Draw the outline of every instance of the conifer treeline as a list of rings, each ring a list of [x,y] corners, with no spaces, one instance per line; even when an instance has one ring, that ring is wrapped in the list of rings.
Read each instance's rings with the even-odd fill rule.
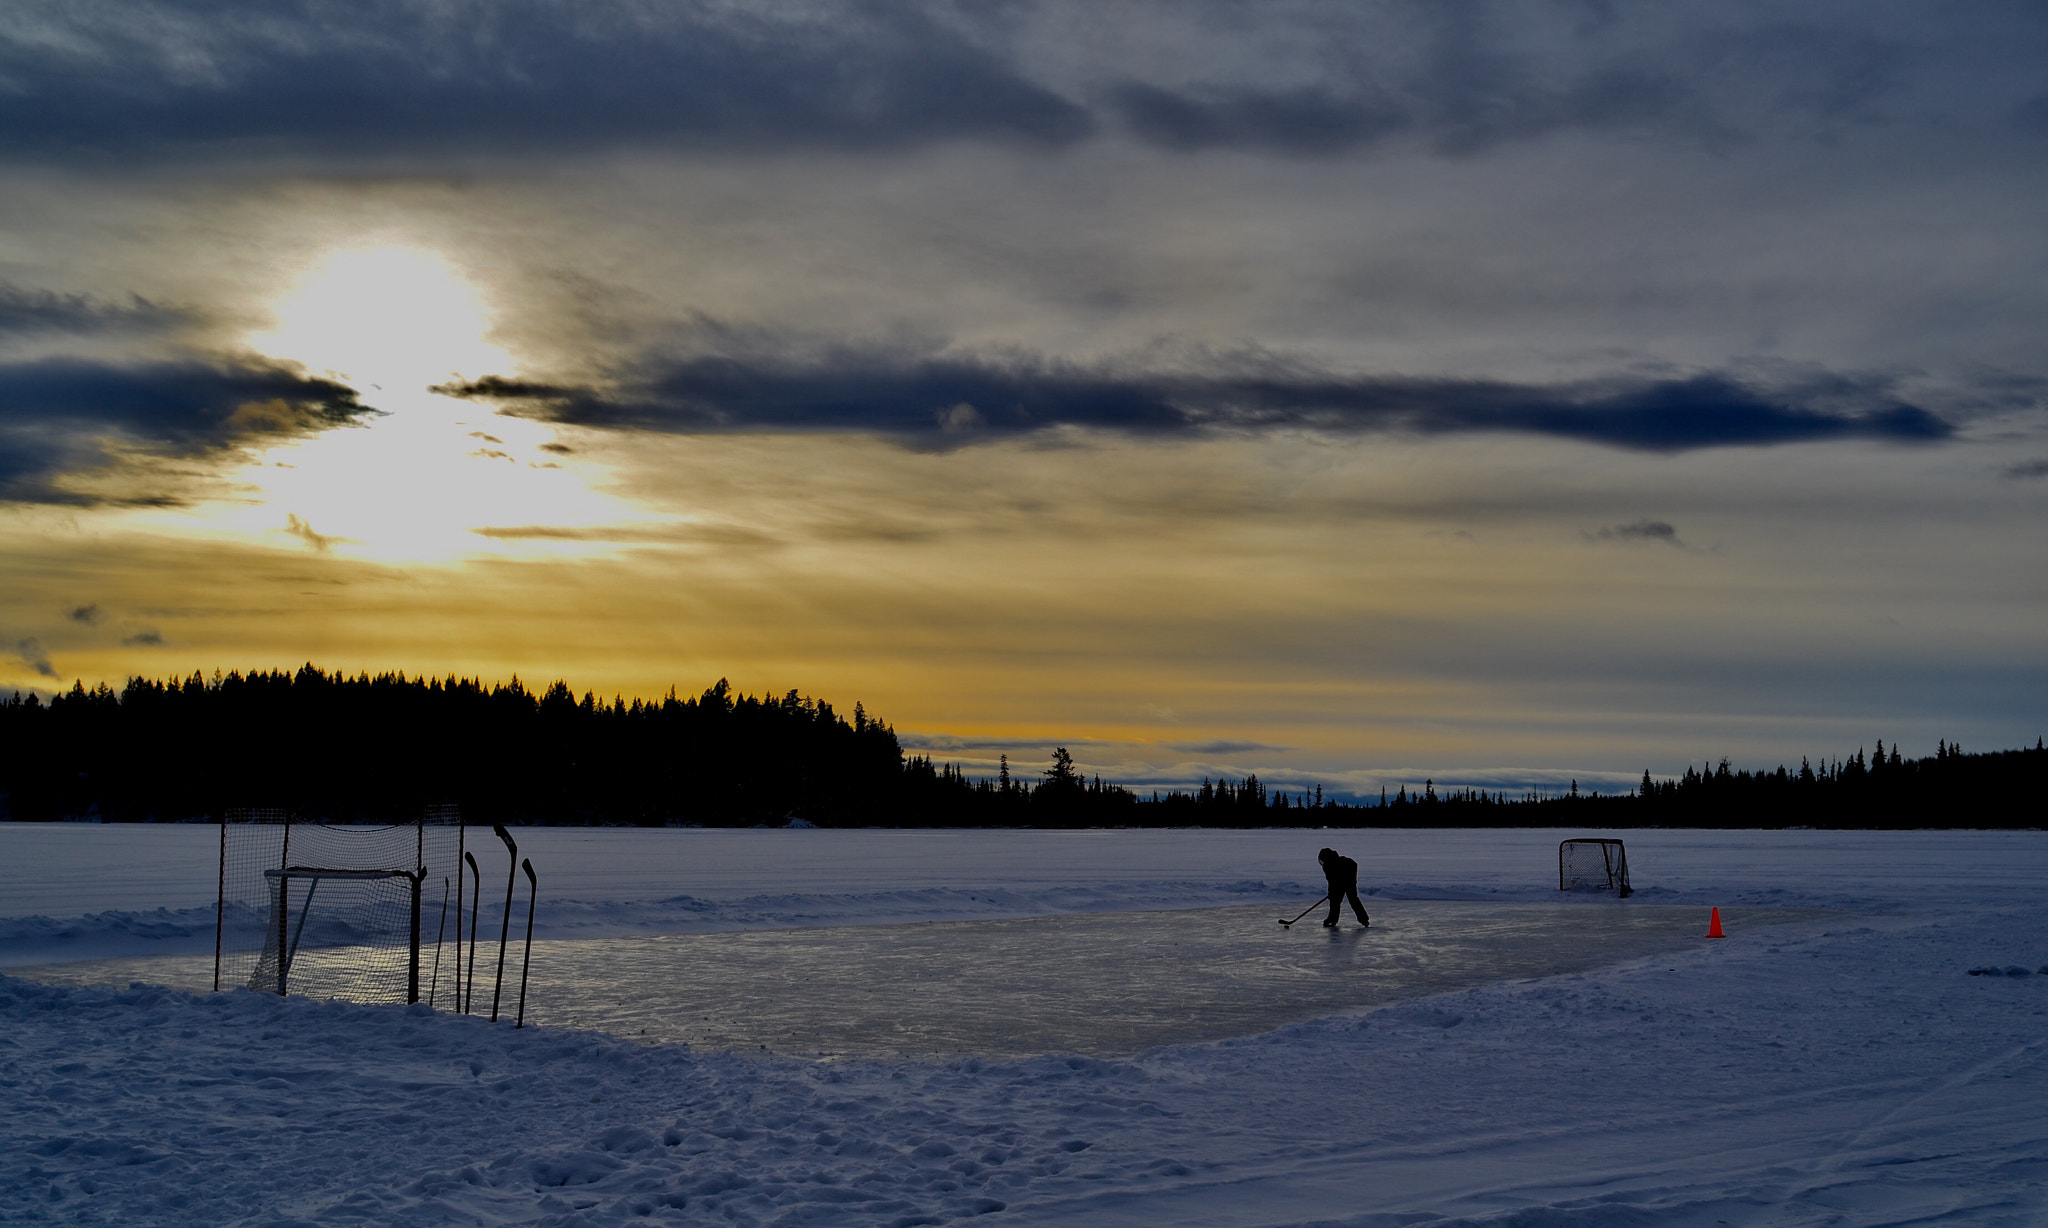
[[[308,819],[388,821],[413,818],[426,806],[456,803],[472,821],[738,825],[805,820],[822,825],[953,826],[1504,826],[1627,827],[1640,826],[2035,827],[2048,775],[2048,748],[1967,755],[1944,741],[1931,759],[1907,760],[1896,745],[1793,771],[1734,771],[1727,761],[1616,795],[1535,795],[1424,787],[1360,806],[1325,798],[1320,787],[1271,790],[1255,776],[1147,798],[1079,772],[1063,747],[1046,769],[1013,772],[1005,756],[995,779],[971,779],[955,765],[903,754],[893,729],[856,704],[851,719],[793,690],[779,698],[736,695],[724,680],[695,697],[605,702],[558,682],[535,694],[517,679],[490,687],[475,679],[330,674],[309,664],[297,671],[129,680],[123,691],[77,686],[46,704],[32,696],[0,700],[0,818],[35,820],[94,817],[125,821],[199,819],[238,807],[289,809]]]
[[[1237,784],[1205,781],[1200,792],[1153,797],[1161,806],[1140,806],[1141,821],[1156,825],[1389,827],[1728,828],[1805,826],[1866,829],[1947,828],[2039,828],[2048,787],[2048,745],[2037,739],[2037,747],[1969,755],[1944,740],[1933,757],[1910,761],[1895,745],[1866,756],[1862,748],[1844,760],[1757,772],[1733,769],[1728,759],[1661,782],[1645,771],[1641,786],[1621,794],[1582,793],[1575,781],[1559,795],[1466,789],[1438,791],[1431,779],[1413,794],[1405,787],[1373,804],[1353,805],[1323,799],[1321,790],[1271,793],[1252,775]]]
[[[694,698],[602,702],[588,692],[579,699],[561,681],[536,694],[517,680],[488,686],[475,679],[330,674],[309,664],[295,672],[262,672],[168,681],[133,678],[122,691],[77,686],[44,705],[31,698],[0,704],[0,785],[9,818],[44,819],[98,815],[114,820],[187,819],[241,807],[290,809],[307,818],[386,821],[415,817],[424,806],[455,803],[477,822],[780,822],[790,815],[863,819],[900,790],[906,773],[894,731],[856,707],[850,721],[828,704],[791,692],[779,698],[735,695],[723,680]]]
[[[1330,825],[1408,827],[1648,827],[1727,828],[1803,826],[1858,829],[1967,828],[2040,828],[2043,796],[2048,796],[2048,745],[2037,739],[2036,747],[1969,755],[1944,740],[1933,757],[1909,760],[1896,747],[1867,756],[1861,749],[1844,760],[1757,772],[1733,769],[1728,759],[1660,782],[1646,772],[1640,785],[1624,794],[1582,794],[1574,781],[1568,792],[1552,796],[1461,790],[1438,794],[1430,781],[1419,794],[1401,793],[1361,812],[1343,808],[1329,820]]]

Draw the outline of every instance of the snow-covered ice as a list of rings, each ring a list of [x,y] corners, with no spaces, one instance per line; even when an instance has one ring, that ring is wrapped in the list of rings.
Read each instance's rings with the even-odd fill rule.
[[[1561,907],[1682,914],[1720,904],[1731,937],[1663,941],[1572,972],[1508,977],[1205,1043],[1160,1046],[1132,1056],[809,1060],[777,1053],[654,1045],[563,1027],[511,1028],[416,1008],[0,980],[0,1221],[69,1223],[501,1223],[1066,1224],[2036,1224],[2048,1221],[2048,976],[2008,974],[2048,964],[2048,837],[2038,833],[1657,832],[1626,833],[1638,899]],[[1306,904],[1321,843],[1357,856],[1389,919],[1412,901],[1414,919],[1495,900],[1511,911],[1554,898],[1555,832],[632,832],[518,832],[543,875],[542,926],[565,951],[578,934],[761,933],[773,926],[961,922],[1197,906]],[[209,829],[0,828],[0,950],[16,968],[75,955],[195,954],[211,945]],[[180,885],[123,860],[133,832],[136,863],[200,866],[200,882]],[[130,893],[66,897],[49,883],[124,879]],[[622,836],[618,890],[606,891],[605,839]],[[914,1018],[931,995],[909,994],[900,1011]],[[816,946],[830,928],[784,935]]]

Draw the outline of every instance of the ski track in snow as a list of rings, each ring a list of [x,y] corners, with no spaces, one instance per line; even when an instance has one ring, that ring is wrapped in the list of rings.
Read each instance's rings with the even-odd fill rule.
[[[1598,972],[1486,986],[1211,1044],[1168,1047],[1126,1061],[1050,1056],[1020,1061],[810,1062],[768,1053],[701,1053],[561,1030],[508,1028],[415,1007],[369,1007],[240,993],[194,996],[151,987],[71,989],[0,977],[0,1222],[105,1224],[1018,1225],[1493,1225],[1508,1228],[1728,1225],[2044,1224],[2048,1210],[2048,975],[1967,975],[2048,965],[2048,908],[2026,884],[2048,854],[2048,837],[2035,837],[2029,866],[1993,866],[2010,884],[1903,895],[1910,866],[1836,864],[1826,893],[1747,888],[1771,903],[1857,905],[1838,920],[1745,931],[1728,891],[1729,939]]]

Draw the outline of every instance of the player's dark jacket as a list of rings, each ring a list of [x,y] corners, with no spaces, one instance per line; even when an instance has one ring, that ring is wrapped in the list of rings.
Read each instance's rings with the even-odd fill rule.
[[[1335,854],[1333,850],[1324,850],[1324,855],[1320,859],[1329,887],[1329,896],[1340,899],[1356,891],[1359,869],[1357,862],[1350,858]]]

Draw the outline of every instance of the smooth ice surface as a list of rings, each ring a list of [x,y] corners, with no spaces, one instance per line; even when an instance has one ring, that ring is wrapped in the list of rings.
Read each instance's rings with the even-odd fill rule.
[[[1697,908],[1576,901],[1567,903],[1375,902],[1370,927],[1323,928],[1319,912],[1288,929],[1264,906],[992,920],[536,942],[526,1016],[534,1024],[601,1030],[636,1040],[823,1056],[1022,1056],[1060,1052],[1123,1057],[1160,1045],[1254,1035],[1288,1023],[1499,980],[1582,971],[1693,944],[1704,928]],[[159,959],[91,961],[20,970],[24,977],[52,983],[122,985],[135,981],[210,989],[210,959],[165,956]],[[475,1008],[489,1012],[498,943],[483,947]],[[1815,915],[1788,910],[1747,910],[1729,915],[1737,926],[1778,924]],[[502,1013],[517,1010],[520,946],[512,946]],[[304,952],[305,980],[312,982],[320,952]],[[430,962],[422,972],[424,998],[436,981]],[[439,997],[452,986],[452,949]]]
[[[1253,1035],[1290,1022],[1501,979],[1578,971],[1691,943],[1700,933],[1698,909],[1444,902],[1375,903],[1371,928],[1324,929],[1316,917],[1284,929],[1266,906],[544,943],[536,946],[530,1018],[545,1024],[595,1028],[631,1038],[828,1056],[1027,1055],[1058,1052],[1121,1057],[1160,1045]],[[1784,917],[1747,917],[1753,925]]]

